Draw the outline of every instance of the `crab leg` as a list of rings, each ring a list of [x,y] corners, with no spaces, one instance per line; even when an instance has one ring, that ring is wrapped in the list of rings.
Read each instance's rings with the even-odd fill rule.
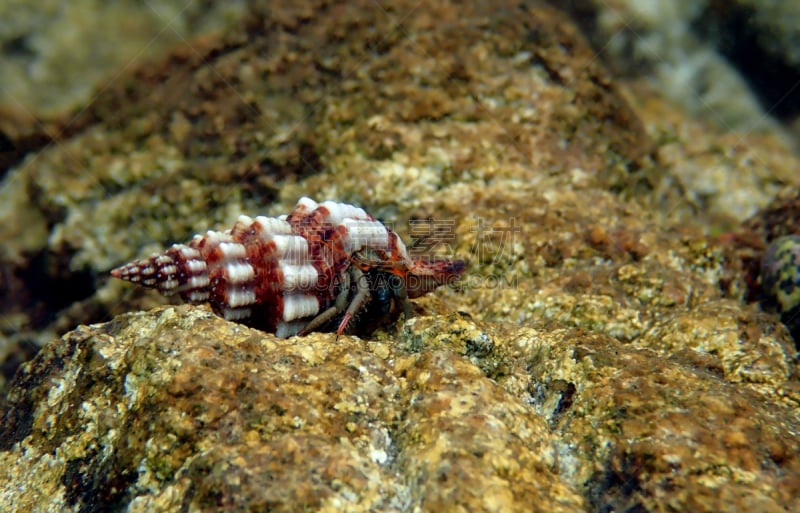
[[[365,305],[369,298],[370,293],[368,280],[361,270],[354,266],[351,269],[355,279],[357,290],[342,319],[337,330],[337,336],[341,335],[354,315]]]
[[[346,306],[349,293],[350,283],[350,273],[346,272],[342,274],[342,285],[341,290],[337,296],[334,304],[310,320],[298,334],[302,336],[307,334],[312,331],[317,329],[327,323],[342,311]]]

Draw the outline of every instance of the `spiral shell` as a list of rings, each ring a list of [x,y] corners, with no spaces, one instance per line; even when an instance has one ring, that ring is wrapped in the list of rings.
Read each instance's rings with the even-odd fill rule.
[[[240,216],[232,229],[221,232],[212,230],[196,236],[186,244],[176,244],[163,253],[129,263],[111,271],[112,276],[159,290],[164,295],[178,294],[189,303],[209,303],[214,311],[226,319],[243,322],[285,337],[326,326],[338,318],[338,333],[342,333],[350,321],[363,311],[390,311],[388,303],[401,302],[408,315],[407,298],[418,297],[460,276],[466,270],[463,260],[424,259],[412,258],[398,235],[359,207],[328,201],[319,204],[304,196],[289,215],[273,218]],[[371,300],[384,303],[377,308],[365,308]]]
[[[800,235],[791,235],[775,239],[769,246],[762,260],[761,279],[762,304],[766,310],[775,312],[779,314],[782,322],[787,326],[797,344],[800,345]]]

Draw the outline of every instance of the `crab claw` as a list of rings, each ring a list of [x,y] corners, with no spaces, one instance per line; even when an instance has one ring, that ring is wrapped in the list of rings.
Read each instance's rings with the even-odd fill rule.
[[[466,270],[466,261],[459,259],[454,260],[438,259],[416,259],[412,268],[406,276],[406,288],[408,297],[412,299],[417,298],[443,285],[456,283],[459,278]]]

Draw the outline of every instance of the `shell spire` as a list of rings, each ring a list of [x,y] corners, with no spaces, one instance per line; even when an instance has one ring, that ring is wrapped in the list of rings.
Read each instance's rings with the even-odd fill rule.
[[[163,295],[181,294],[185,300],[192,302],[201,302],[207,300],[209,296],[208,287],[210,283],[207,265],[198,251],[188,246],[175,244],[163,254],[157,254],[145,259],[137,260],[112,270],[110,274],[114,277],[159,290]]]

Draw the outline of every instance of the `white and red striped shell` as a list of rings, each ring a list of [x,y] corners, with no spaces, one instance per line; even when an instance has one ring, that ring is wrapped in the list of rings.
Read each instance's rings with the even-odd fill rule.
[[[419,259],[411,258],[399,236],[359,207],[328,201],[319,204],[304,196],[291,213],[277,218],[240,216],[232,229],[223,232],[209,231],[204,235],[197,235],[187,244],[175,244],[164,253],[130,263],[111,271],[112,276],[157,289],[164,295],[178,294],[189,303],[208,303],[218,315],[264,329],[284,337],[324,327],[335,319],[340,335],[357,313],[364,311],[370,302],[402,301],[407,316],[409,311],[407,299],[418,297],[459,277],[466,268],[463,260]],[[388,308],[377,308],[382,313]]]

